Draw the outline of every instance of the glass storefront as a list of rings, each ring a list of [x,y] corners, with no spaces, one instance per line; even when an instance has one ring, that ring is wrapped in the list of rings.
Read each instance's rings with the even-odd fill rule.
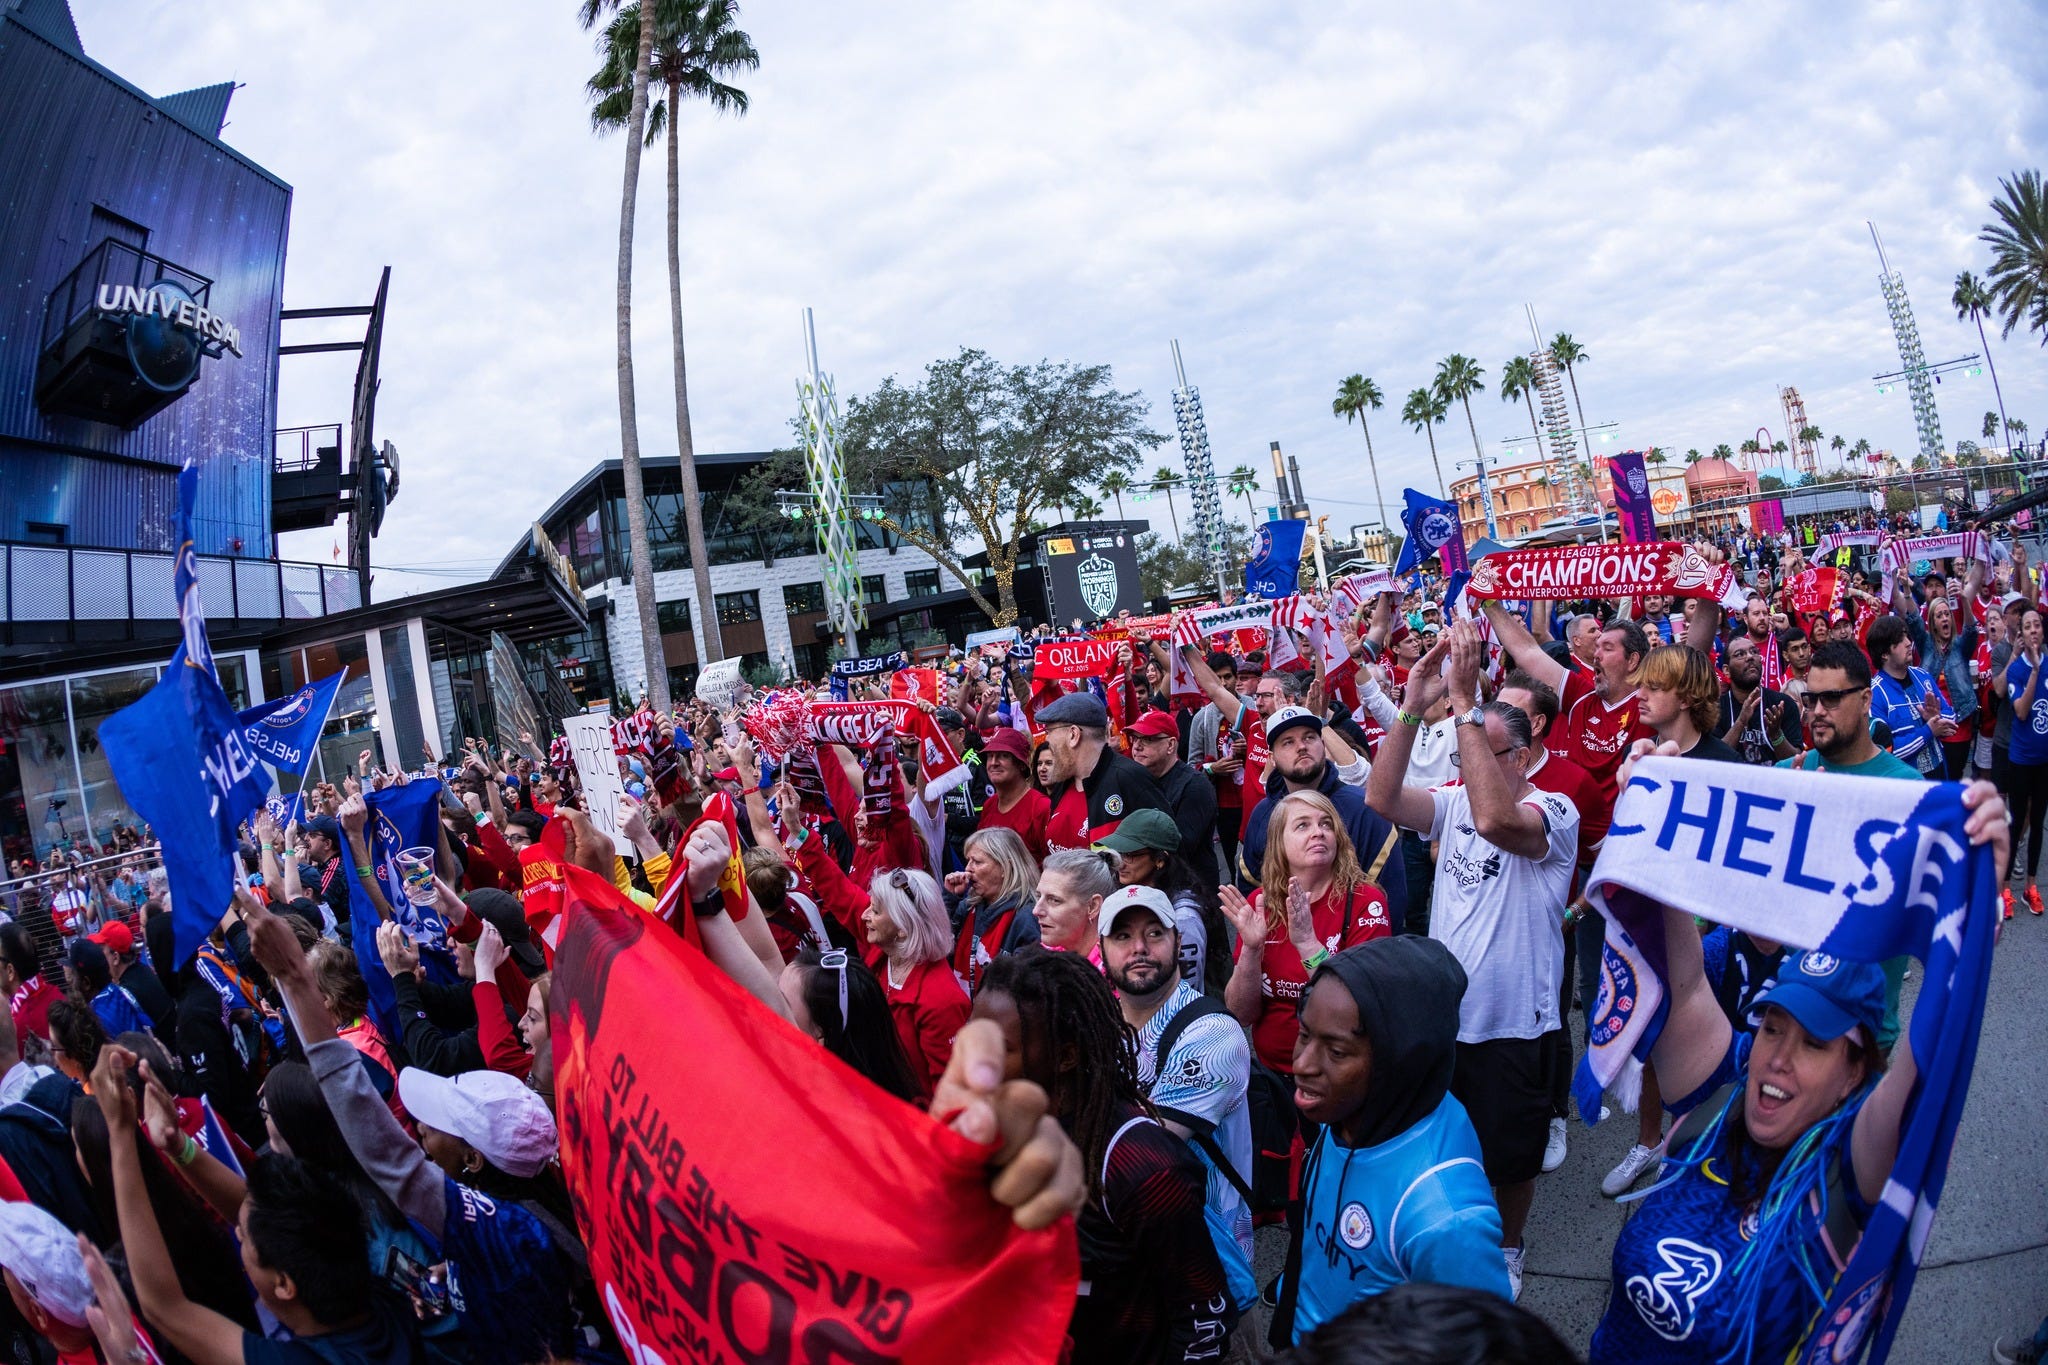
[[[138,821],[119,791],[99,739],[99,728],[110,716],[141,698],[156,683],[160,667],[142,666],[0,688],[0,852],[10,867],[21,859],[45,859],[52,851],[90,850],[110,843],[116,825],[133,825]],[[231,704],[239,710],[252,704],[245,659],[238,655],[222,655],[216,661],[219,678]]]

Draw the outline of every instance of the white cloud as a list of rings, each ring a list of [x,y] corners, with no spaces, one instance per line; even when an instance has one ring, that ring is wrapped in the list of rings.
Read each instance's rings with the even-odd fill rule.
[[[1624,444],[1708,447],[1782,425],[1776,387],[1797,384],[1822,429],[1910,450],[1913,424],[1902,391],[1877,395],[1868,376],[1897,367],[1864,219],[1875,219],[1907,280],[1931,360],[1979,349],[1946,304],[1954,273],[1986,261],[1974,239],[1999,176],[2042,159],[2044,39],[2026,4],[1569,7],[1303,5],[759,4],[742,14],[764,57],[745,120],[689,109],[682,123],[684,295],[697,448],[759,449],[785,440],[805,304],[818,309],[822,361],[854,392],[973,343],[1005,359],[1108,361],[1170,427],[1168,339],[1179,337],[1205,400],[1217,461],[1264,469],[1269,438],[1299,458],[1310,493],[1341,527],[1372,516],[1359,436],[1328,411],[1338,379],[1358,369],[1379,379],[1390,405],[1373,423],[1386,487],[1431,486],[1426,446],[1395,417],[1402,397],[1454,349],[1478,358],[1489,381],[1473,412],[1488,451],[1528,423],[1493,394],[1502,361],[1529,347],[1522,303],[1591,351],[1580,382],[1590,421],[1619,421]],[[406,485],[375,554],[382,563],[494,562],[562,487],[618,448],[612,301],[622,144],[590,137],[581,85],[595,64],[570,4],[334,5],[220,0],[202,8],[141,1],[80,8],[87,50],[152,93],[239,78],[227,139],[296,186],[287,297],[295,305],[367,300],[380,264],[394,266],[379,427],[406,455]],[[673,453],[660,149],[645,163],[634,297],[641,439],[648,453]],[[2048,363],[2033,340],[1992,341],[2010,412],[2048,431]],[[286,422],[340,416],[347,366],[287,361]],[[1992,399],[1988,379],[1938,389],[1949,437],[1972,436]],[[1461,413],[1438,434],[1446,461],[1472,456]]]

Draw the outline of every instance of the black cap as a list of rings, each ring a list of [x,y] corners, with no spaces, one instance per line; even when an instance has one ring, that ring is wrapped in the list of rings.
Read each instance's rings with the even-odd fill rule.
[[[965,730],[965,720],[961,713],[955,708],[948,706],[941,706],[934,709],[933,718],[942,729]]]
[[[1093,729],[1106,729],[1108,725],[1108,712],[1102,700],[1089,691],[1083,690],[1066,694],[1038,710],[1034,719],[1039,728],[1064,724]]]
[[[519,901],[510,894],[496,888],[485,887],[466,893],[462,899],[472,912],[496,929],[523,974],[530,978],[538,977],[546,969],[543,957],[531,940],[530,932]]]

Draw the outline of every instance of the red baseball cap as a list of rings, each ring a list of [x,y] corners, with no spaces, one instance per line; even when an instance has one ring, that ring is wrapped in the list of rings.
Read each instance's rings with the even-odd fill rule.
[[[1179,738],[1179,730],[1174,718],[1168,713],[1154,710],[1147,712],[1126,728],[1126,733],[1156,738]]]
[[[115,952],[125,954],[134,951],[134,941],[132,931],[126,923],[116,920],[107,924],[97,932],[88,936],[90,941]]]

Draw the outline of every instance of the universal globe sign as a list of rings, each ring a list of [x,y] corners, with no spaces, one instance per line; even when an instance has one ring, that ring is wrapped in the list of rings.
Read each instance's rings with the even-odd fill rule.
[[[99,314],[123,321],[128,358],[142,382],[162,392],[180,392],[195,380],[202,358],[229,353],[241,357],[239,328],[224,317],[207,309],[181,284],[165,278],[145,288],[101,282],[94,305]]]

